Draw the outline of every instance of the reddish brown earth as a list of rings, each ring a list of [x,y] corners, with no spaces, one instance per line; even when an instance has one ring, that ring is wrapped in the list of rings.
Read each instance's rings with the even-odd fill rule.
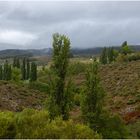
[[[14,84],[8,82],[2,81],[0,83],[0,110],[5,110],[16,111],[20,111],[24,109],[25,107],[30,108],[40,109],[42,108],[42,104],[45,99],[48,98],[45,96],[47,95],[39,92],[39,91],[27,89],[27,88],[19,86],[17,86]]]
[[[140,117],[140,61],[133,61],[133,62],[117,64],[105,65],[100,67],[100,72],[99,72],[101,80],[101,83],[107,95],[106,101],[105,103],[107,108],[112,112],[120,114],[126,122],[127,123],[134,121]],[[85,75],[81,73],[82,74],[77,75],[74,77],[75,83],[79,86],[83,85],[85,80]]]

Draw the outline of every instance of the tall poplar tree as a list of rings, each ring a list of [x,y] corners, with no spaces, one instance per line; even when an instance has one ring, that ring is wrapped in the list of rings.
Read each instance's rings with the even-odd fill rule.
[[[27,60],[27,68],[26,79],[28,80],[30,77],[30,66],[29,57]]]
[[[36,81],[37,79],[37,66],[35,62],[32,62],[31,65],[30,78],[31,83],[32,81]]]
[[[98,64],[95,60],[95,62],[93,62],[93,65],[92,63],[87,71],[86,76],[86,86],[85,91],[83,96],[82,105],[82,114],[85,121],[86,122],[90,125],[90,127],[95,129],[95,130],[99,129],[96,127],[98,127],[97,123],[99,118],[102,111],[103,102],[104,96],[105,94],[103,89],[100,84],[100,80],[98,72]]]
[[[114,51],[113,47],[109,47],[108,50],[108,63],[112,63],[114,59]]]
[[[69,93],[70,85],[67,89],[65,88],[66,82],[65,80],[68,66],[69,59],[70,45],[70,41],[65,35],[61,35],[57,33],[53,35],[53,63],[51,67],[51,70],[54,74],[55,79],[54,80],[51,84],[50,87],[54,87],[49,90],[50,94],[50,104],[48,110],[49,108],[50,115],[53,119],[56,116],[61,115],[63,115],[62,116],[64,120],[68,119],[69,115],[69,97],[68,99],[70,92]]]
[[[21,69],[22,72],[22,80],[26,80],[26,58],[24,58],[22,62],[22,68],[21,66],[22,70]]]
[[[0,80],[3,80],[3,68],[1,64],[0,67]]]
[[[107,56],[107,51],[106,47],[104,47],[100,57],[100,62],[103,64],[107,64],[108,59]]]

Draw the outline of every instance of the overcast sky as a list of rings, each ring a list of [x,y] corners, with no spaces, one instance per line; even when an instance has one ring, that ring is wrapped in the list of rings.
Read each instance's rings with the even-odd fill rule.
[[[104,2],[90,1],[91,2],[77,1],[78,2],[70,1],[69,2],[63,1],[59,2],[53,1],[44,1],[40,2],[38,1],[30,2],[26,1],[8,2],[4,2],[0,1],[0,43],[12,44],[12,47],[18,48],[17,45],[23,48],[47,48],[52,46],[52,34],[56,32],[61,33],[66,35],[70,38],[72,47],[86,48],[99,46],[120,45],[123,41],[127,40],[129,44],[140,44],[140,1],[134,2],[122,2],[120,1],[116,2],[112,1],[108,2],[102,1]],[[5,49],[1,47],[0,49]]]

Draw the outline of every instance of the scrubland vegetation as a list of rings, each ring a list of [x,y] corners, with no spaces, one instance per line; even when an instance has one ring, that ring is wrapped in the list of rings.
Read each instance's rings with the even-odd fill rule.
[[[58,34],[54,34],[53,39],[53,52],[50,64],[46,63],[39,67],[34,59],[25,57],[20,58],[16,57],[11,61],[5,60],[0,67],[0,110],[1,108],[0,117],[0,138],[32,138],[77,139],[82,138],[86,139],[113,138],[140,138],[140,128],[139,124],[140,108],[140,60],[140,54],[129,47],[126,41],[122,44],[121,50],[117,50],[112,47],[104,48],[100,56],[93,57],[88,59],[70,58],[70,41],[66,36]]]

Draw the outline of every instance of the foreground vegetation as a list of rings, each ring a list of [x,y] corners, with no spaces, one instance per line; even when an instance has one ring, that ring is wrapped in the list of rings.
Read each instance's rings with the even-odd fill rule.
[[[86,126],[81,124],[74,124],[72,120],[67,121],[63,121],[62,118],[56,118],[52,121],[50,120],[48,111],[41,110],[43,111],[39,111],[31,109],[26,109],[20,113],[4,112],[0,112],[0,138],[11,138],[22,139],[38,138],[61,139],[59,138],[64,139],[70,138],[73,139],[78,138],[76,139],[83,138],[93,138],[97,139],[102,137],[96,133]]]

